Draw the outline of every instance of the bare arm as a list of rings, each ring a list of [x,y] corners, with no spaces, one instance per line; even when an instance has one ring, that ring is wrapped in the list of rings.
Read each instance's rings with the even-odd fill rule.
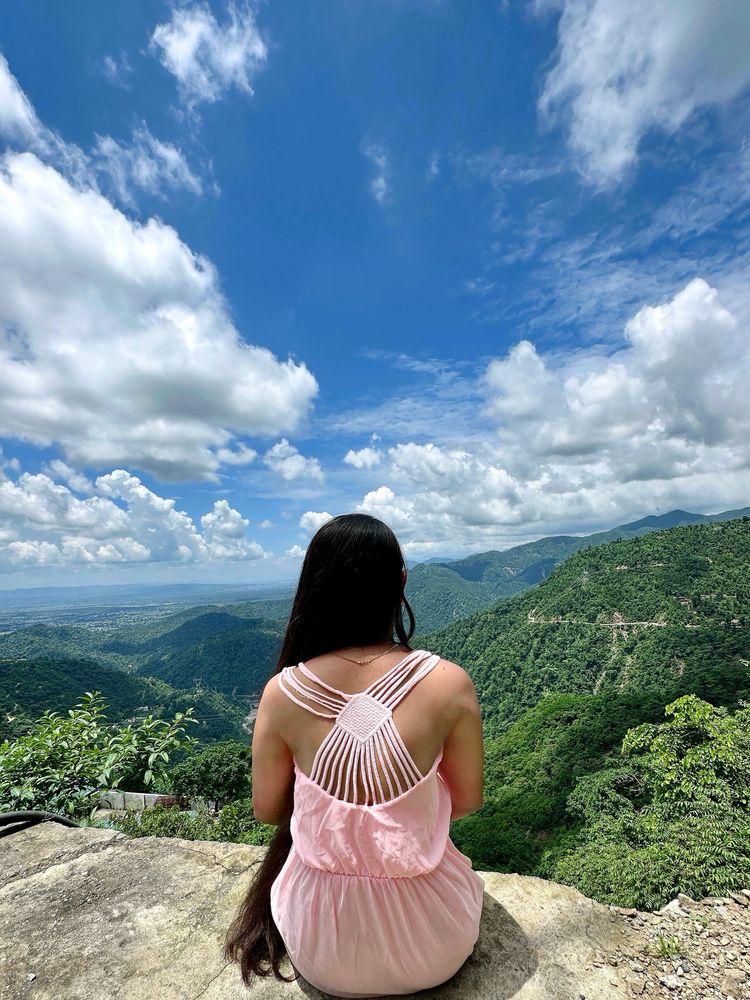
[[[258,708],[253,730],[252,751],[252,799],[255,818],[262,822],[277,824],[285,820],[294,775],[292,754],[279,733],[277,720],[282,707],[281,699],[286,698],[278,687],[277,677],[275,675],[265,686]]]
[[[451,819],[456,819],[481,809],[483,802],[484,768],[484,752],[481,710],[474,685],[468,674],[459,667],[452,665],[457,673],[455,685],[455,705],[457,719],[444,743],[443,756],[438,771],[447,784],[451,794],[452,804]]]

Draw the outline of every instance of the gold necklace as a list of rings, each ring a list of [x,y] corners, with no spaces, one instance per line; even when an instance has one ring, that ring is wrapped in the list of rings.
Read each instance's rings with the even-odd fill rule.
[[[339,653],[334,653],[333,655],[359,665],[363,666],[368,664],[381,657],[401,644],[397,642],[384,651],[368,658],[360,659],[347,657]]]

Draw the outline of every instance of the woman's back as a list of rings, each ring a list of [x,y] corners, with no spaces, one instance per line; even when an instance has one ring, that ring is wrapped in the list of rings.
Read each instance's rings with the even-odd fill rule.
[[[244,983],[271,972],[281,979],[284,954],[308,981],[327,992],[349,997],[413,992],[449,979],[471,952],[477,936],[482,902],[482,881],[449,839],[449,821],[478,809],[482,805],[483,771],[482,719],[474,685],[463,669],[426,651],[409,649],[417,623],[404,591],[408,573],[398,540],[387,524],[362,512],[331,517],[313,534],[304,557],[274,675],[264,688],[253,727],[252,793],[255,818],[278,826],[228,933],[223,954],[239,963]]]
[[[308,777],[314,775],[317,754],[326,755],[326,739],[331,743],[335,716],[349,702],[346,712],[367,715],[373,724],[380,724],[380,732],[371,742],[374,748],[385,748],[374,756],[392,758],[386,748],[391,745],[384,740],[383,725],[392,742],[399,742],[419,774],[427,773],[441,752],[464,708],[462,693],[474,694],[464,672],[454,664],[434,656],[432,664],[423,652],[399,649],[365,667],[355,666],[335,656],[325,655],[288,668],[277,675],[279,687],[288,697],[274,699],[277,723],[299,769]],[[356,799],[349,794],[344,798],[362,803],[375,801],[359,781]],[[373,704],[373,698],[386,704],[388,719]],[[382,779],[387,776],[379,762],[378,773]]]
[[[354,689],[352,673],[345,674],[349,691],[330,683],[328,678],[341,680],[332,664],[325,679],[307,663],[286,667],[277,676],[278,690],[291,705],[284,713],[288,744],[294,753],[294,809],[291,822],[293,848],[271,891],[272,913],[296,968],[314,985],[337,996],[365,996],[410,992],[437,984],[452,976],[472,950],[478,934],[483,882],[447,836],[452,808],[451,792],[438,770],[444,755],[444,743],[455,727],[455,716],[459,714],[451,665],[425,650],[402,653],[365,686]],[[442,678],[435,668],[443,663]]]

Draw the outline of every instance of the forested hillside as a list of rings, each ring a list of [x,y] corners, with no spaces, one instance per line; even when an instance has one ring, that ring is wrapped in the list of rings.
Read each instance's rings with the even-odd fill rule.
[[[194,705],[198,725],[191,727],[191,734],[204,743],[230,739],[248,741],[248,735],[242,728],[245,711],[209,688],[177,689],[160,680],[133,676],[86,659],[39,659],[0,659],[0,742],[27,731],[35,719],[48,709],[65,714],[88,691],[101,691],[108,708],[108,718],[113,722],[124,722],[150,714],[160,718],[167,718]]]
[[[486,791],[484,809],[454,825],[456,843],[481,866],[554,876],[556,859],[574,842],[582,822],[565,808],[579,778],[600,773],[619,763],[623,736],[639,724],[663,722],[665,706],[682,695],[695,694],[709,704],[734,709],[750,697],[750,517],[727,522],[682,527],[579,552],[560,566],[535,590],[486,610],[429,637],[424,644],[467,667],[476,682],[486,722]]]
[[[0,635],[0,658],[58,659],[69,660],[84,657],[120,671],[160,677],[176,687],[193,687],[197,682],[229,695],[259,694],[275,662],[283,626],[283,618],[288,612],[288,602],[279,601],[217,608],[196,608],[114,629],[97,629],[86,626],[35,625]],[[253,611],[256,617],[246,617]]]
[[[747,568],[750,563],[750,517],[735,520],[676,528],[577,552],[554,570],[551,576],[532,591],[496,605],[426,638],[425,644],[465,666],[473,676],[484,708],[488,735],[497,735],[548,692],[590,693],[659,690],[668,677],[683,677],[685,685],[705,676],[707,670],[730,665],[744,675],[750,656],[750,585]]]
[[[228,615],[198,618],[161,637],[153,646],[153,652],[139,666],[139,673],[161,678],[171,684],[180,687],[190,686],[198,678],[206,685],[232,698],[245,695],[258,695],[273,670],[279,651],[282,632],[279,623],[261,619],[243,621]]]
[[[461,619],[504,598],[517,595],[546,579],[555,567],[574,553],[586,548],[603,545],[615,540],[632,538],[681,525],[717,523],[750,514],[750,508],[711,515],[703,515],[677,510],[658,516],[651,516],[601,532],[586,536],[552,536],[502,551],[488,551],[450,562],[420,564],[410,569],[407,592],[417,618],[418,634],[422,635]]]

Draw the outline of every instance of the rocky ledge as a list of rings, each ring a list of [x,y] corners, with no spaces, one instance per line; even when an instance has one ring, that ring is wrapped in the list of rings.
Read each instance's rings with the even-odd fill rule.
[[[63,828],[53,822],[0,838],[0,999],[5,1000],[244,1000],[248,995],[235,968],[220,958],[223,936],[263,849],[237,845],[158,838],[131,839],[111,830]],[[450,1000],[611,1000],[646,995],[657,996],[750,998],[747,979],[750,918],[750,893],[697,903],[682,897],[657,914],[618,910],[595,903],[568,886],[511,874],[486,873],[481,935],[473,954],[452,981],[417,996]],[[260,1000],[325,996],[301,979],[289,984],[265,978],[250,990]]]

